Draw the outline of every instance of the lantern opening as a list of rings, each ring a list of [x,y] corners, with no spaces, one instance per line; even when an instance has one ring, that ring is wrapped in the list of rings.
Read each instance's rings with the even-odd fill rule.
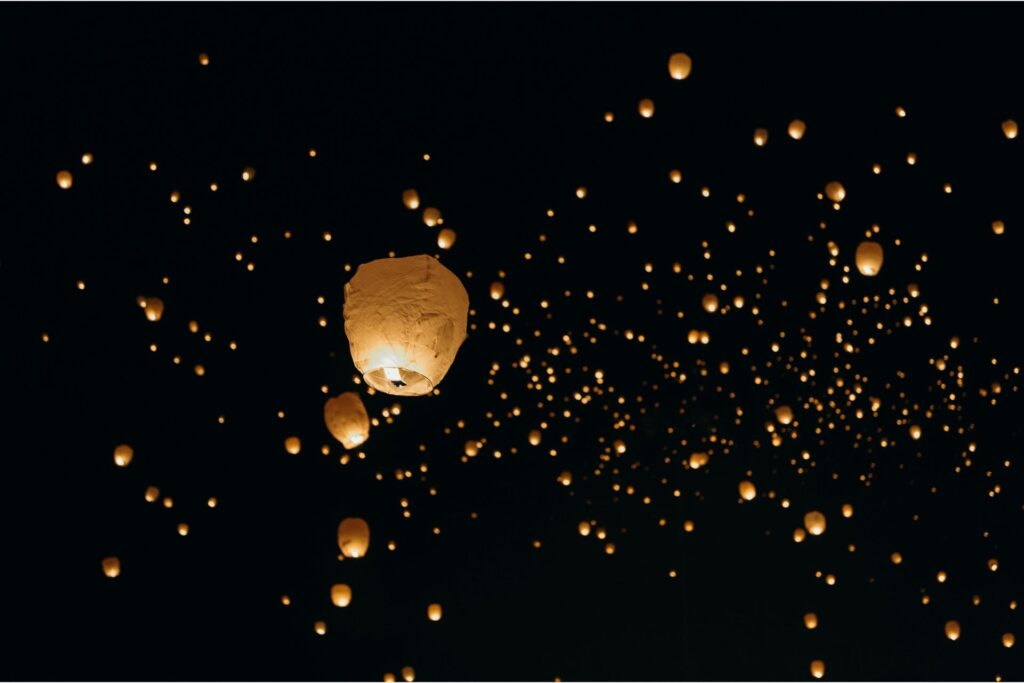
[[[422,395],[430,393],[435,385],[424,375],[405,367],[384,366],[367,371],[363,376],[364,380],[371,386],[378,390],[395,395]]]

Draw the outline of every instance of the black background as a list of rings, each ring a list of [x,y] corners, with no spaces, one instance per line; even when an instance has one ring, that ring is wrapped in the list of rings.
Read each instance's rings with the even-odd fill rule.
[[[2,251],[5,387],[3,677],[27,679],[369,679],[413,665],[419,679],[806,679],[811,659],[825,659],[828,679],[1013,679],[1022,676],[1019,650],[1000,647],[1000,634],[1020,629],[1021,578],[1020,403],[1012,380],[994,409],[976,393],[1018,362],[1021,140],[1006,141],[998,123],[1024,117],[1017,7],[1010,5],[799,5],[693,5],[5,5],[2,10],[5,135]],[[755,450],[775,391],[793,403],[812,392],[778,367],[761,371],[774,384],[758,388],[741,369],[740,347],[762,360],[780,329],[796,338],[821,277],[839,278],[826,264],[825,241],[841,243],[843,264],[872,222],[903,241],[877,279],[853,278],[851,297],[919,283],[936,323],[900,332],[854,362],[880,385],[905,369],[907,379],[885,393],[884,433],[903,436],[896,408],[942,401],[928,359],[943,355],[955,333],[967,375],[962,438],[927,426],[923,443],[870,451],[844,435]],[[395,424],[373,430],[363,460],[341,466],[322,422],[320,385],[346,391],[353,373],[340,317],[346,263],[435,251],[434,234],[399,202],[408,186],[441,211],[459,239],[444,261],[468,286],[476,324],[436,398],[405,399]],[[525,445],[525,436],[574,386],[553,385],[554,403],[540,411],[513,363],[528,352],[536,366],[567,332],[581,349],[578,359],[547,357],[556,367],[601,368],[623,395],[648,401],[619,476],[591,476],[614,421],[596,400],[577,424],[553,419],[543,448],[568,435],[555,459]],[[759,327],[752,316],[701,317],[702,285],[671,277],[671,262],[700,273],[702,240],[711,240],[716,274],[775,260]],[[643,346],[622,340],[625,329],[643,332],[670,358],[730,360],[729,397],[715,393],[716,373],[673,388]],[[677,437],[725,430],[738,404],[748,413],[732,454],[695,473],[678,466]],[[365,517],[374,536],[367,558],[337,563],[334,527],[345,516]],[[773,489],[795,501],[788,511],[767,498],[737,506],[736,484],[750,468],[762,494]],[[809,508],[827,512],[830,531],[799,546],[789,538]],[[619,550],[612,556],[574,530],[585,517],[600,520]],[[693,74],[683,83],[668,79],[665,60],[680,49],[694,57]],[[148,323],[134,302],[138,295],[162,297],[168,308],[161,323]],[[849,194],[838,214],[814,196],[839,177]],[[486,298],[500,269],[518,317]],[[353,605],[338,611],[327,599],[337,580],[353,585]],[[816,344],[827,348],[845,313],[816,322]],[[593,316],[614,331],[594,346],[581,336]],[[110,451],[124,441],[136,448],[131,467],[114,468]],[[142,501],[148,484],[175,498],[172,511]],[[787,460],[812,447],[816,467],[799,477]],[[691,326],[712,331],[713,343],[696,351],[684,339]],[[465,439],[490,439],[475,461],[459,462]],[[120,556],[124,573],[111,582],[99,570],[104,556]],[[968,474],[953,473],[971,440],[981,445]],[[797,116],[809,124],[802,142],[788,140],[784,126]],[[393,472],[429,464],[426,479],[396,481]],[[943,622],[956,618],[965,630],[956,644],[942,637]],[[303,438],[303,454],[288,457],[280,444],[291,433]],[[74,188],[61,193],[53,176],[62,167],[74,172]],[[657,103],[654,119],[639,119],[635,103],[646,96]],[[510,335],[483,330],[490,319],[515,325]],[[733,197],[742,191],[758,215],[747,219]],[[443,603],[444,620],[427,622],[426,604]],[[186,330],[189,319],[214,336],[210,344]],[[638,486],[635,497],[611,491],[612,481]],[[807,632],[800,617],[812,609],[822,625]],[[751,143],[757,126],[770,129],[766,148]],[[372,415],[394,401],[364,396]],[[575,472],[569,490],[554,481],[564,468]],[[503,365],[493,388],[485,384],[493,361]],[[678,189],[665,179],[673,166],[684,170]],[[817,569],[839,577],[832,588],[813,576]],[[1008,233],[996,239],[988,225],[1004,219]],[[926,250],[929,265],[917,274],[913,260]],[[238,178],[245,165],[257,169],[252,184]],[[844,501],[857,508],[850,521],[838,515]],[[326,637],[312,633],[316,619],[328,620]],[[726,237],[725,220],[739,222],[738,237]],[[907,559],[898,569],[887,561],[894,549]]]

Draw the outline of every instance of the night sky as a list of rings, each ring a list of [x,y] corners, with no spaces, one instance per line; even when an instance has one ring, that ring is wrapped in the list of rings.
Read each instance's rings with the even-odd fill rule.
[[[186,5],[5,5],[0,9],[5,173],[0,239],[4,364],[2,679],[143,680],[813,680],[890,680],[1018,680],[1024,677],[1024,584],[1020,317],[1024,99],[1019,8],[1005,4]],[[469,292],[468,336],[433,395],[404,398],[370,390],[353,363],[343,317],[344,291],[360,263],[421,254],[437,256]],[[366,442],[348,450],[325,427],[324,402],[345,391],[358,392],[373,422]],[[339,559],[338,523],[362,517],[371,529],[366,557]],[[878,275],[861,274],[854,253],[867,240],[885,251]],[[668,58],[681,52],[693,61],[686,79],[672,78]],[[347,607],[331,604],[332,585],[351,586]],[[424,209],[439,209],[444,224],[425,225]],[[450,249],[438,247],[442,227],[457,234]],[[114,460],[121,444],[133,449],[126,467]]]

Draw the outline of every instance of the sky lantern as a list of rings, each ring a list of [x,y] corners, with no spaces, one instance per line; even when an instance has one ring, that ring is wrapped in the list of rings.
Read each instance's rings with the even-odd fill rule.
[[[460,279],[431,256],[421,255],[412,257],[376,260],[359,266],[355,275],[345,286],[344,319],[353,362],[369,385],[382,392],[395,395],[418,396],[430,393],[448,371],[466,335],[469,299]]]
[[[675,80],[685,80],[690,74],[692,67],[692,60],[686,53],[678,52],[671,55],[668,62],[668,68],[671,78]]]
[[[809,612],[804,614],[803,620],[805,627],[809,630],[813,630],[817,628],[818,624],[818,619],[817,615],[813,612]]]
[[[914,440],[920,439],[922,432],[920,425],[912,425],[909,429],[910,436]]]
[[[145,317],[152,322],[156,322],[161,319],[164,311],[164,303],[160,298],[152,297],[139,299],[140,306],[144,309]]]
[[[433,622],[437,622],[441,620],[442,616],[442,606],[438,603],[430,603],[427,608],[427,615],[429,620]]]
[[[999,235],[1004,234],[1005,230],[1005,223],[1001,220],[996,220],[992,222],[992,230],[994,234]]]
[[[754,144],[759,147],[763,146],[767,143],[768,137],[768,133],[767,129],[763,128],[759,128],[754,131],[753,138]]]
[[[434,227],[439,224],[442,220],[441,212],[436,208],[432,207],[428,207],[424,209],[422,216],[422,220],[427,227]]]
[[[301,450],[301,440],[296,436],[291,436],[286,438],[284,444],[286,452],[292,455],[298,455]]]
[[[71,189],[73,182],[73,178],[71,172],[66,170],[61,170],[56,175],[56,181],[61,190]]]
[[[613,447],[616,453],[620,454],[624,454],[627,449],[626,443],[620,439],[616,439],[613,443]]]
[[[471,457],[475,457],[478,453],[480,445],[476,440],[467,440],[464,445],[464,452],[466,456]]]
[[[536,446],[540,445],[542,438],[542,433],[538,430],[534,429],[529,432],[528,437],[528,441],[532,446]]]
[[[826,519],[824,514],[818,511],[811,511],[806,514],[804,518],[804,525],[808,533],[815,536],[819,536],[824,533],[826,526]]]
[[[504,295],[505,287],[503,283],[499,281],[496,281],[491,283],[489,291],[491,299],[496,301],[501,300]]]
[[[844,186],[839,181],[832,181],[827,184],[825,188],[825,194],[830,200],[837,203],[841,202],[845,199],[846,193]]]
[[[1015,139],[1018,134],[1018,125],[1016,121],[1011,119],[1009,119],[1002,122],[1001,127],[1004,134],[1007,139]]]
[[[642,99],[638,105],[638,111],[643,118],[650,118],[653,116],[655,108],[653,100],[649,99]]]
[[[368,524],[362,518],[344,518],[338,526],[337,535],[338,545],[344,557],[355,559],[364,557],[368,550],[370,539],[370,530]]]
[[[841,509],[841,513],[844,518],[851,518],[854,513],[854,509],[852,504],[847,503],[842,505]]]
[[[115,464],[119,467],[127,467],[132,461],[134,454],[132,447],[126,444],[120,444],[114,449],[114,453],[113,455]]]
[[[805,122],[799,119],[794,119],[789,123],[788,130],[788,135],[795,140],[800,140],[804,135],[806,130],[806,126]]]
[[[591,524],[585,520],[578,523],[578,531],[580,535],[584,537],[589,536],[591,529]]]
[[[455,231],[449,228],[442,228],[439,232],[437,238],[437,244],[442,249],[449,249],[454,245],[457,235]]]
[[[950,620],[945,623],[944,630],[947,639],[951,641],[955,641],[959,639],[961,634],[961,628],[959,622],[955,620]]]
[[[355,392],[345,392],[328,400],[324,406],[324,419],[329,432],[347,449],[354,448],[364,443],[369,436],[370,426],[369,416],[359,395]]]
[[[402,195],[402,202],[406,209],[415,210],[419,208],[420,204],[420,198],[417,191],[414,189],[406,189]]]
[[[857,269],[862,275],[869,276],[876,276],[882,267],[884,257],[882,247],[878,242],[872,241],[863,241],[858,246],[855,255],[855,261]]]
[[[104,575],[109,578],[116,578],[120,575],[121,569],[121,563],[118,557],[113,556],[102,559],[102,570]]]
[[[558,478],[558,482],[564,486],[570,486],[572,482],[572,473],[569,471],[564,471],[559,474]]]
[[[414,668],[410,666],[402,667],[401,673],[404,683],[414,683],[415,679],[415,673]]]
[[[708,460],[708,455],[704,452],[693,452],[689,458],[689,466],[693,469],[697,469],[707,464]]]
[[[314,623],[314,631],[317,635],[322,636],[327,633],[327,627],[326,622],[322,620],[319,620]]]
[[[331,601],[336,607],[343,608],[349,605],[351,601],[352,595],[351,588],[346,584],[340,583],[338,584],[334,584],[331,588]]]
[[[819,679],[823,678],[825,671],[825,663],[819,659],[815,659],[810,664],[810,673],[815,679]]]
[[[775,411],[776,420],[783,425],[788,425],[792,423],[794,415],[792,409],[787,405],[781,405],[776,408]]]
[[[709,313],[715,313],[718,309],[719,304],[717,295],[713,293],[707,293],[702,298],[702,305],[705,311]]]
[[[739,492],[740,496],[743,500],[750,501],[756,497],[756,488],[754,484],[748,480],[744,480],[739,483]]]
[[[255,178],[256,172],[253,167],[249,166],[244,168],[241,173],[241,177],[244,182],[251,182]]]
[[[1007,632],[1002,635],[1001,640],[1003,647],[1008,649],[1013,647],[1015,643],[1015,636],[1012,632]]]

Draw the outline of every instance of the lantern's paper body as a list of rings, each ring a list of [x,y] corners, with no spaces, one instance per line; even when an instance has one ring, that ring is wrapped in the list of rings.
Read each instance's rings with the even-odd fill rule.
[[[460,279],[431,256],[421,255],[412,257],[376,260],[359,266],[355,275],[346,286],[344,307],[345,329],[354,363],[368,384],[378,390],[393,395],[415,396],[429,394],[446,374],[466,336],[469,299]]]
[[[361,399],[356,392],[345,392],[336,397],[329,399],[324,405],[324,419],[329,432],[347,449],[354,448],[364,443],[369,436],[370,426],[369,416]]]
[[[362,518],[345,518],[339,525],[337,533],[338,546],[344,557],[356,559],[365,556],[368,550],[370,539],[370,530],[368,524]]]

